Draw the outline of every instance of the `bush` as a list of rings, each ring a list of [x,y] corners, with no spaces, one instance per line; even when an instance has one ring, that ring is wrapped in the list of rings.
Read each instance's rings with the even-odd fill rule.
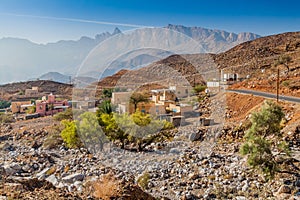
[[[108,141],[107,140],[106,137],[99,124],[95,113],[87,112],[85,112],[79,116],[80,120],[77,124],[79,135],[82,141],[85,145],[87,147],[94,152],[98,150],[102,150],[103,148],[104,143]]]
[[[34,114],[36,111],[36,106],[35,105],[31,107],[27,110],[26,111],[27,114]]]
[[[120,190],[120,183],[111,175],[109,174],[102,176],[101,180],[95,181],[93,184],[93,189],[94,191],[93,196],[104,200],[108,200],[112,199],[118,195],[118,191]]]
[[[104,113],[100,115],[99,122],[102,127],[103,125],[103,129],[106,135],[109,139],[109,140],[114,141],[119,140],[121,143],[121,148],[124,148],[126,139],[128,139],[128,134],[126,133],[121,129],[119,127],[116,122],[116,115],[118,114],[112,114],[114,113],[108,114]]]
[[[278,170],[278,165],[275,158],[276,156],[271,151],[276,150],[280,152],[284,152],[289,156],[288,146],[283,142],[279,142],[281,139],[280,128],[280,124],[284,116],[282,109],[280,106],[268,100],[263,106],[260,112],[254,113],[251,118],[251,126],[248,130],[245,135],[245,142],[240,149],[240,154],[248,156],[247,163],[251,166],[262,171],[267,179],[273,178],[275,174]]]
[[[15,121],[13,117],[13,115],[9,114],[0,113],[0,123],[11,123]]]
[[[205,85],[198,85],[194,87],[194,90],[196,94],[198,94],[204,91],[205,91],[206,87]]]
[[[8,101],[0,101],[0,109],[2,109],[10,107],[11,103]]]
[[[163,129],[161,130],[169,130],[174,128],[174,125],[170,122],[166,120],[161,121],[164,123]]]
[[[148,189],[148,186],[150,178],[150,174],[147,172],[145,173],[138,177],[138,178],[137,182],[140,187],[145,190],[146,189]]]
[[[148,114],[145,114],[139,111],[137,111],[131,115],[127,113],[121,114],[114,113],[108,114],[103,112],[98,119],[99,123],[102,127],[107,137],[112,141],[117,141],[117,140],[121,142],[121,148],[124,148],[126,140],[137,145],[138,145],[138,150],[142,150],[142,145],[145,144],[147,145],[148,141],[151,140],[152,136],[157,137],[157,133],[162,130],[166,130],[174,128],[173,124],[167,121],[166,120],[162,121],[155,119]]]
[[[104,98],[112,98],[112,95],[113,89],[109,88],[106,88],[102,90],[102,94]]]
[[[61,136],[63,140],[68,148],[77,148],[81,146],[81,141],[77,133],[77,129],[75,121],[63,120],[62,119],[61,123],[64,127],[64,128],[61,132]]]
[[[56,121],[69,120],[73,120],[73,113],[71,108],[66,109],[64,112],[57,113],[54,117],[54,118]]]
[[[62,127],[57,125],[55,125],[49,130],[48,131],[48,135],[43,144],[43,147],[47,149],[50,149],[55,148],[62,144],[63,142],[62,138],[60,134],[62,130]]]

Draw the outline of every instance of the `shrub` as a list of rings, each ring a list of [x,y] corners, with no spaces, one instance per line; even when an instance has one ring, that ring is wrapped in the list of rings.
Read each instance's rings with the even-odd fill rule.
[[[138,177],[138,178],[137,182],[140,187],[145,190],[146,189],[148,189],[148,186],[150,178],[150,174],[147,172],[145,173]]]
[[[170,122],[166,120],[161,121],[164,123],[163,129],[161,130],[169,130],[174,128],[174,125]]]
[[[54,117],[55,120],[57,121],[68,120],[72,120],[73,118],[73,113],[71,108],[66,109],[64,112],[57,113]]]
[[[63,142],[62,138],[60,134],[62,130],[62,127],[57,125],[55,125],[49,130],[48,131],[48,135],[43,144],[43,147],[47,149],[51,149],[56,147],[62,144]]]
[[[109,88],[105,88],[104,90],[103,88],[102,94],[104,98],[111,98],[112,96],[113,89]]]
[[[103,128],[103,129],[106,135],[109,139],[109,140],[114,141],[119,140],[121,143],[121,148],[124,148],[125,144],[125,140],[128,138],[128,134],[126,133],[121,129],[119,127],[116,122],[116,115],[118,114],[112,114],[114,113],[108,114],[104,113],[100,116],[99,121],[101,126],[102,124]]]
[[[152,136],[157,137],[157,133],[162,130],[166,130],[174,128],[173,124],[167,121],[166,120],[162,121],[155,119],[148,114],[145,114],[139,111],[137,111],[131,115],[127,113],[121,114],[114,113],[108,114],[104,113],[100,115],[98,119],[101,126],[102,126],[105,133],[109,140],[114,141],[119,140],[121,143],[121,148],[124,148],[126,140],[127,141],[134,143],[138,146],[138,150],[142,150],[142,144],[147,145],[148,141],[151,140]]]
[[[254,113],[251,118],[251,127],[247,131],[244,137],[246,142],[241,146],[240,151],[241,155],[247,155],[248,157],[247,161],[249,165],[255,168],[259,169],[263,172],[267,179],[271,179],[275,174],[278,170],[278,165],[276,161],[275,156],[271,151],[275,149],[280,152],[284,152],[289,156],[288,147],[285,143],[277,142],[281,140],[280,128],[280,124],[284,116],[282,109],[280,106],[268,100],[263,106],[260,112]]]
[[[103,149],[103,144],[108,141],[98,122],[98,120],[95,113],[89,112],[85,112],[79,116],[80,120],[77,124],[78,129],[80,137],[82,141],[85,145],[87,147],[95,153],[98,149],[101,150]]]
[[[194,87],[195,94],[196,93],[198,94],[202,92],[206,89],[206,86],[204,85],[198,85]]]
[[[77,129],[75,121],[63,120],[62,119],[61,123],[64,127],[64,128],[61,132],[61,136],[63,140],[68,148],[77,148],[81,146],[81,141],[77,133]]]
[[[8,101],[0,101],[0,109],[2,109],[10,107],[11,103]]]
[[[36,112],[36,106],[35,105],[31,107],[27,110],[26,111],[27,114],[32,114]]]
[[[13,115],[9,114],[0,113],[0,123],[10,123],[14,122],[14,120]]]
[[[106,175],[105,175],[99,180],[94,182],[93,184],[93,188],[94,192],[93,195],[95,198],[99,198],[104,200],[108,200],[112,199],[117,196],[120,189],[120,184],[112,175],[108,174]]]

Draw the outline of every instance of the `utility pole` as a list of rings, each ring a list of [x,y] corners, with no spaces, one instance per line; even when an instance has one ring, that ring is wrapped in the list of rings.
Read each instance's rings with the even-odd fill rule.
[[[279,101],[279,80],[280,76],[279,78],[280,74],[279,71],[280,73],[279,68],[278,66],[277,68],[277,104]]]

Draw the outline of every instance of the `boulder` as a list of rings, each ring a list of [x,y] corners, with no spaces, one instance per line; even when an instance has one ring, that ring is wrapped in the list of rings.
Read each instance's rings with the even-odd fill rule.
[[[21,166],[17,163],[10,163],[12,164],[7,164],[3,166],[4,170],[6,175],[12,175],[20,171],[21,170]]]
[[[50,168],[46,167],[48,168],[44,168],[43,170],[36,174],[36,177],[39,179],[43,179],[48,175],[46,174],[47,172]]]
[[[289,194],[291,193],[291,188],[290,187],[286,185],[282,185],[279,189],[277,193],[280,194],[284,193]]]
[[[61,179],[64,180],[62,181],[69,183],[73,183],[77,181],[82,181],[84,179],[84,175],[80,173],[75,173],[77,174],[72,174],[67,176]]]
[[[54,174],[51,175],[45,179],[49,182],[53,184],[52,185],[56,186],[57,184],[58,186],[58,181]]]
[[[169,151],[169,153],[176,154],[180,154],[181,152],[179,149],[175,148],[171,148]]]
[[[202,134],[200,131],[198,132],[194,132],[189,135],[189,140],[191,141],[195,141],[200,139]]]
[[[300,179],[296,180],[294,184],[296,187],[300,187]]]

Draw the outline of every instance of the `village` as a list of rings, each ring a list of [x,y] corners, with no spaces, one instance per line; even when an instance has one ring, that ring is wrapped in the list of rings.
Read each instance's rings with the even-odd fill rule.
[[[155,117],[160,120],[166,120],[170,122],[176,127],[190,123],[200,123],[203,125],[209,125],[212,119],[201,118],[201,112],[198,108],[199,103],[198,100],[199,91],[191,86],[181,85],[171,85],[167,88],[153,89],[150,88],[148,91],[139,92],[132,92],[130,88],[123,89],[123,91],[115,91],[112,89],[102,89],[111,92],[109,99],[115,109],[114,111],[120,114],[127,113],[132,114],[137,110]],[[103,101],[103,96],[98,98],[77,100],[67,99],[60,95],[56,95],[53,93],[43,93],[39,92],[39,87],[26,88],[23,94],[15,95],[11,102],[11,106],[4,109],[1,109],[2,113],[12,114],[16,120],[25,120],[47,116],[52,116],[69,108],[95,112],[98,108],[99,104]],[[205,95],[207,97],[218,92],[221,88],[238,81],[238,74],[226,73],[222,71],[220,80],[207,82],[206,86],[201,86],[201,90]],[[136,101],[138,102],[130,101],[135,98],[143,98]],[[134,97],[135,93],[141,96],[139,97]]]

